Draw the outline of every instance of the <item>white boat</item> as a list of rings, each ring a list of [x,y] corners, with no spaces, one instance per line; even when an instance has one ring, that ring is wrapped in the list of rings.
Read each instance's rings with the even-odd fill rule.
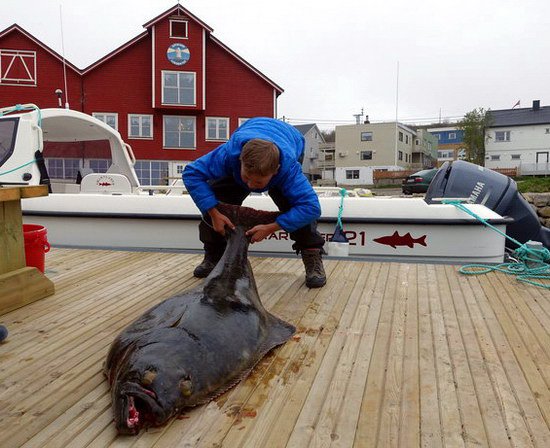
[[[35,160],[35,150],[42,151],[44,141],[61,142],[108,140],[111,150],[112,164],[105,173],[91,173],[84,176],[80,184],[65,185],[61,194],[56,187],[49,196],[22,200],[24,222],[46,226],[49,243],[55,246],[169,250],[200,250],[202,246],[198,237],[198,225],[201,215],[190,197],[173,186],[141,186],[134,169],[135,157],[118,132],[97,119],[79,112],[65,109],[39,109],[31,105],[24,105],[28,109],[6,114],[7,108],[0,111],[0,139],[4,154],[0,151],[0,184],[36,185],[46,182],[44,170]],[[505,236],[486,227],[473,217],[452,205],[439,203],[428,204],[421,198],[389,197],[344,197],[341,220],[349,243],[349,256],[364,259],[457,263],[498,263],[503,261],[505,253]],[[322,212],[318,229],[329,242],[336,225],[341,197],[320,197]],[[278,231],[260,243],[251,246],[251,252],[275,254],[292,254],[292,242],[286,232]],[[479,204],[466,204],[467,208],[504,233],[510,220]],[[268,195],[250,195],[243,205],[264,210],[277,210]]]

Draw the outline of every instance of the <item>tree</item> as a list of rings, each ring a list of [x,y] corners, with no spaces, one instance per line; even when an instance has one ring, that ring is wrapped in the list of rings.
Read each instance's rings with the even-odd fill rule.
[[[491,121],[490,110],[487,111],[480,107],[466,113],[463,119],[459,121],[457,128],[464,131],[464,143],[466,151],[466,157],[468,161],[476,164],[482,166],[484,165],[485,155],[485,128],[489,126]]]
[[[333,129],[331,130],[321,130],[321,133],[325,141],[325,142],[329,143],[330,142],[335,142],[335,130]]]

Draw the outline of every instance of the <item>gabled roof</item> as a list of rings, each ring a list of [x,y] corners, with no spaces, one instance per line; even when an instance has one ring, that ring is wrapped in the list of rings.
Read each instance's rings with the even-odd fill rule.
[[[302,135],[306,135],[312,128],[316,127],[316,124],[305,124],[301,125],[294,125],[294,126]]]
[[[65,61],[65,64],[74,71],[79,74],[82,72],[74,65],[68,61],[62,56],[33,36],[17,24],[14,24],[0,32],[0,38],[1,38],[14,31],[16,31],[22,34],[30,40],[37,44],[43,49],[61,62]]]
[[[234,57],[263,79],[275,89],[280,94],[284,92],[284,90],[265,75],[249,63],[228,47],[216,38],[210,34],[211,41],[217,44]]]
[[[182,13],[188,16],[202,27],[206,29],[207,31],[212,32],[213,30],[210,26],[205,23],[179,4],[171,8],[166,11],[143,25],[144,28],[149,28],[159,22],[163,20],[167,17],[174,14],[179,15]]]
[[[147,37],[148,33],[149,32],[145,31],[140,34],[131,40],[123,44],[119,47],[112,51],[95,62],[88,66],[82,70],[82,74],[85,74],[92,70],[107,60],[111,58],[117,54],[123,51],[132,45],[146,37]]]
[[[523,108],[499,110],[492,110],[488,111],[491,120],[488,128],[497,127],[522,126],[529,125],[550,124],[550,106],[543,106],[536,110],[532,108]]]

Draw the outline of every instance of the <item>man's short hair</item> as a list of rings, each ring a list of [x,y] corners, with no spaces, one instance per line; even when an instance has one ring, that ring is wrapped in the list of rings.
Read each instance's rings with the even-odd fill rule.
[[[280,155],[278,147],[274,143],[260,139],[251,139],[243,147],[241,152],[240,159],[243,166],[247,173],[263,176],[271,175],[276,173],[279,167]]]

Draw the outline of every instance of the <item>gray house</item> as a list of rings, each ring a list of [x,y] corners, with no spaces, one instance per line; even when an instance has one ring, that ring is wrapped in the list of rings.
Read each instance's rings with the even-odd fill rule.
[[[303,125],[299,125],[293,126],[305,137],[305,142],[304,157],[302,165],[302,169],[304,173],[308,178],[311,181],[321,178],[321,171],[318,163],[320,154],[319,145],[325,143],[324,138],[316,124],[305,124]]]

